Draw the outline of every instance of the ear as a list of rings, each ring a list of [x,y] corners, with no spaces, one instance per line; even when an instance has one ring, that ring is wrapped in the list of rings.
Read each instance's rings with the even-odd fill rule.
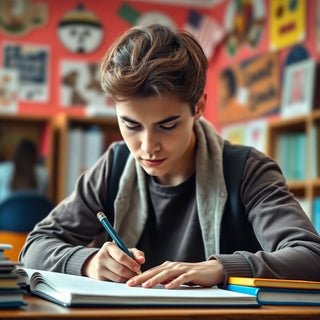
[[[206,105],[207,98],[207,94],[206,91],[204,91],[195,107],[195,120],[197,120],[203,115]]]

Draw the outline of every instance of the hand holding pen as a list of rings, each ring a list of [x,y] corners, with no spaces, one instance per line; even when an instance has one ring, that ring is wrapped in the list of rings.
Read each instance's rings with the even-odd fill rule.
[[[126,282],[134,276],[140,273],[141,265],[145,262],[144,253],[141,251],[135,248],[128,250],[119,237],[109,222],[104,214],[99,212],[97,216],[103,226],[114,240],[114,242],[105,242],[103,246],[98,251],[88,258],[83,267],[83,274],[91,278],[101,280],[108,280],[116,282]]]
[[[121,250],[125,252],[131,259],[135,260],[135,259],[128,249],[124,244],[112,226],[103,212],[99,212],[97,215],[97,217],[108,233]],[[140,274],[142,274],[141,273],[140,269],[137,273]]]

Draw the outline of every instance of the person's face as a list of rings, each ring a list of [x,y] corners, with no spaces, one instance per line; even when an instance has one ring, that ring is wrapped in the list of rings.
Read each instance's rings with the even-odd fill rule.
[[[189,105],[170,96],[157,96],[145,98],[137,98],[129,101],[119,102],[116,104],[116,108],[119,126],[123,138],[134,157],[148,174],[156,177],[159,182],[166,185],[175,185],[181,183],[193,173],[194,169],[194,164],[195,136],[193,129],[195,121],[202,115],[205,105],[206,95],[204,94],[199,101],[196,107],[196,114],[193,116]]]

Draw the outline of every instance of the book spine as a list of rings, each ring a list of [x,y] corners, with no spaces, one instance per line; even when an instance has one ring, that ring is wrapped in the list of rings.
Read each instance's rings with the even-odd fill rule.
[[[313,203],[313,224],[317,232],[320,234],[320,197],[316,197],[318,198],[314,198]]]
[[[257,297],[259,290],[259,288],[250,286],[238,285],[229,284],[224,288],[227,290],[235,292],[247,294],[256,296]]]
[[[68,195],[74,190],[75,184],[82,170],[83,154],[83,145],[84,147],[83,138],[83,133],[81,128],[71,128],[68,134],[68,139],[67,162],[66,186],[66,195]]]
[[[84,134],[85,136],[84,149],[83,170],[87,170],[92,167],[101,155],[103,151],[103,134],[98,126],[93,126],[86,130]]]
[[[299,134],[294,134],[292,137],[293,140],[294,158],[292,159],[291,160],[294,167],[293,178],[295,180],[304,180],[306,177],[306,137],[305,133],[297,133]]]

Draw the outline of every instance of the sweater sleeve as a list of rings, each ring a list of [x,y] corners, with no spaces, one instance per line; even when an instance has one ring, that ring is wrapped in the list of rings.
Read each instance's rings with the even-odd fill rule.
[[[241,195],[248,221],[252,226],[255,234],[263,250],[253,253],[242,251],[238,251],[230,255],[216,255],[215,258],[221,262],[225,271],[226,279],[231,276],[277,278],[298,279],[320,281],[320,238],[309,219],[288,189],[285,180],[277,163],[256,150],[252,150],[249,154],[243,174],[241,189]]]
[[[48,216],[37,224],[28,236],[19,258],[25,267],[78,275],[81,275],[82,266],[89,256],[99,250],[90,244],[105,232],[103,228],[96,217],[96,212],[103,211],[106,206],[107,182],[109,167],[112,162],[113,150],[113,145],[101,157],[91,169],[85,172],[79,177],[74,190],[69,196],[58,204]]]

